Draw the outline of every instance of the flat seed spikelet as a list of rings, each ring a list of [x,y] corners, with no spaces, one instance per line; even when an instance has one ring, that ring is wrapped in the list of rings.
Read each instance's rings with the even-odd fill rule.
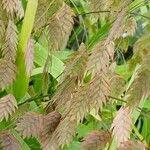
[[[19,123],[17,123],[17,125],[16,130],[20,132],[23,137],[23,138],[38,137],[40,134],[42,130],[43,132],[43,117],[42,115],[31,112],[27,112],[19,121]]]
[[[126,141],[122,143],[121,144],[119,148],[116,149],[119,150],[146,150],[144,144],[142,142],[138,141]]]
[[[3,21],[1,19],[0,22],[0,40],[1,42],[1,38],[4,34],[5,30],[5,26]]]
[[[101,0],[88,0],[89,4],[89,8],[90,12],[97,12],[92,14],[96,19],[105,17],[106,16],[106,12],[108,16],[109,10],[110,4],[111,4],[110,0],[109,1]],[[104,13],[101,12],[105,11],[104,12]],[[101,13],[98,13],[99,12]]]
[[[19,143],[16,139],[11,133],[10,131],[6,131],[0,134],[0,141],[2,146],[4,150],[20,150],[21,148],[20,144]]]
[[[18,33],[16,25],[10,20],[9,21],[6,31],[5,43],[3,48],[2,49],[2,56],[6,59],[14,62],[16,57],[17,46],[18,42],[18,37],[17,33]]]
[[[107,73],[109,66],[109,62],[113,57],[114,52],[113,45],[107,43],[106,45],[102,43],[103,47],[98,46],[95,51],[97,52],[92,55],[88,63],[89,63],[87,68],[86,69],[91,71],[93,68],[95,73],[91,82],[85,83],[85,85],[78,84],[80,85],[76,86],[71,95],[64,104],[63,107],[65,108],[63,112],[62,119],[58,126],[53,134],[52,139],[49,145],[53,145],[52,147],[58,148],[59,146],[63,147],[65,144],[69,145],[69,144],[73,138],[76,132],[76,128],[78,124],[82,121],[87,113],[94,108],[96,109],[96,113],[107,101],[107,98],[110,92],[109,85],[109,81],[107,78]],[[97,57],[96,53],[97,54],[101,54],[100,57]],[[82,55],[80,57],[77,55],[78,57],[74,60],[78,60]],[[71,69],[73,69],[74,65],[72,65]],[[100,58],[105,59],[100,61]],[[97,59],[95,61],[94,55]],[[98,62],[98,67],[94,67],[96,66]],[[90,92],[94,90],[94,92]],[[107,70],[104,69],[106,68]]]
[[[87,135],[83,140],[82,144],[81,145],[81,150],[103,150],[105,148],[106,144],[110,142],[111,138],[111,134],[107,131],[93,131]]]
[[[23,18],[24,16],[24,10],[22,5],[22,1],[19,0],[17,4],[15,9],[16,15],[19,19]]]
[[[3,89],[11,84],[13,84],[11,83],[15,80],[16,76],[16,67],[12,62],[2,59],[0,59],[0,88]]]
[[[12,17],[14,16],[15,13],[17,16],[17,17],[22,18],[24,14],[24,12],[21,1],[19,0],[2,0],[3,9],[7,11],[6,12]]]
[[[118,99],[125,90],[125,88],[126,82],[124,78],[117,74],[112,74],[114,75],[110,75],[112,76],[110,80],[111,94],[110,95],[114,97],[118,97]]]
[[[113,24],[109,34],[107,38],[108,41],[113,41],[122,36],[124,29],[124,24],[121,23],[124,21],[124,18],[127,12],[126,8],[125,8],[120,11],[122,12],[119,12],[116,18],[116,19]]]
[[[51,139],[48,144],[48,145],[46,146],[50,148],[47,150],[59,150],[59,147],[64,147],[65,144],[69,145],[75,135],[76,131],[75,133],[76,129],[76,121],[72,118],[70,117],[72,116],[65,116],[67,117],[63,118],[57,127],[52,135]]]
[[[48,31],[49,39],[49,43],[50,49],[55,51],[58,50],[63,50],[65,47],[67,43],[69,37],[73,28],[73,24],[74,22],[73,20],[74,14],[72,10],[67,4],[63,3],[63,5],[59,11],[53,15],[49,22]]]
[[[143,61],[140,68],[139,68],[137,72],[134,80],[132,84],[126,93],[125,98],[127,101],[127,105],[132,108],[133,108],[139,105],[140,102],[147,99],[150,94],[150,68],[149,70],[150,62],[150,55],[146,55],[143,59]]]
[[[81,81],[84,75],[85,68],[87,64],[88,58],[88,54],[86,48],[86,47],[82,42],[77,52],[75,52],[69,56],[67,60],[66,59],[65,67],[66,65],[63,76],[64,79],[68,76],[72,77],[70,78],[75,77],[79,77],[77,78]]]
[[[48,24],[49,18],[51,18],[53,14],[55,14],[61,7],[63,3],[63,0],[39,0],[38,2],[38,6],[37,10],[36,15],[34,26],[34,30],[35,32],[40,30],[45,26]]]
[[[112,41],[106,42],[108,41],[103,41],[99,43],[94,46],[92,52],[89,57],[89,60],[88,61],[86,70],[92,73],[94,77],[94,74],[100,73],[104,72],[102,73],[107,73],[109,69],[110,62],[113,58],[114,54],[114,43]]]
[[[53,143],[57,143],[53,145],[55,146],[62,146],[62,148],[65,144],[69,145],[69,144],[73,138],[76,132],[76,128],[79,123],[82,122],[85,116],[88,112],[94,108],[96,109],[96,111],[97,113],[99,109],[102,108],[103,104],[106,104],[107,98],[109,91],[109,89],[106,81],[105,80],[105,79],[100,80],[99,76],[98,74],[97,78],[95,77],[93,81],[92,79],[92,82],[86,85],[80,86],[74,90],[72,94],[70,99],[64,103],[64,107],[65,107],[63,114],[62,119],[55,131],[50,142],[51,143],[50,146]],[[93,90],[94,88],[94,92]]]
[[[131,109],[130,111],[129,107],[126,107],[122,106],[117,113],[116,116],[113,121],[111,128],[113,131],[112,135],[114,136],[117,141],[118,145],[119,146],[122,142],[127,141],[130,137],[132,121],[131,116]]]
[[[51,138],[52,134],[56,128],[60,121],[61,116],[58,112],[54,111],[44,116],[43,121],[44,121],[43,124],[44,125],[43,130],[40,134],[39,136],[39,140],[43,149],[47,149],[46,148],[48,145],[49,141]]]
[[[23,137],[23,138],[27,138],[34,137],[38,138],[40,143],[41,143],[41,147],[45,150],[48,145],[49,141],[51,138],[51,136],[58,124],[59,124],[61,115],[58,112],[54,111],[46,115],[36,114],[38,113],[30,112],[26,113],[19,121],[17,124],[16,130],[20,132]]]
[[[12,113],[14,113],[16,108],[18,108],[16,100],[14,96],[10,94],[8,95],[7,95],[1,98],[0,101],[0,123],[5,117],[6,121],[7,121],[10,115],[12,115]]]
[[[127,19],[125,24],[124,31],[127,35],[128,36],[133,36],[136,30],[137,26],[137,25],[136,21],[134,17],[131,17]]]
[[[64,104],[71,99],[71,96],[73,91],[77,85],[79,80],[81,83],[84,75],[84,72],[86,68],[85,66],[86,66],[88,59],[88,54],[86,50],[86,48],[84,44],[81,44],[78,51],[72,54],[67,60],[65,65],[66,65],[64,72],[61,79],[61,83],[60,83],[56,92],[52,99],[56,106],[56,110],[57,109],[63,108],[61,107],[66,105]]]

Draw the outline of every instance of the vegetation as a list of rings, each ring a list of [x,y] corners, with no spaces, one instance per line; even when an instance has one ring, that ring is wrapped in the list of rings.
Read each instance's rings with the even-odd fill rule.
[[[1,149],[8,150],[103,150],[150,150],[150,87],[150,0],[0,0],[0,141]]]

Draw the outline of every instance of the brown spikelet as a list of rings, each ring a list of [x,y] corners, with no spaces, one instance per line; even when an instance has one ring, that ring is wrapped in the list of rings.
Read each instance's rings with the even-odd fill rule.
[[[72,95],[72,99],[71,99],[67,102],[66,102],[65,106],[65,110],[64,114],[68,116],[66,117],[70,117],[70,120],[74,120],[74,123],[75,121],[77,125],[83,120],[85,115],[90,111],[89,100],[91,98],[87,96],[89,96],[88,91],[89,93],[88,89],[88,85],[84,85],[86,86],[81,86],[77,88],[79,89],[75,89],[74,93]]]
[[[87,113],[94,108],[96,109],[96,113],[103,105],[104,104],[106,104],[107,98],[109,91],[109,89],[107,83],[103,77],[100,81],[99,75],[97,79],[96,76],[93,81],[92,79],[92,82],[86,85],[81,86],[74,90],[74,91],[69,100],[64,103],[64,117],[62,121],[61,121],[53,135],[53,137],[51,143],[54,143],[54,141],[58,141],[59,142],[55,145],[63,146],[62,147],[66,144],[69,145],[69,144],[73,138],[74,134],[75,136],[76,127],[84,118]]]
[[[41,142],[42,149],[46,149],[46,147],[48,147],[49,140],[51,139],[52,134],[56,128],[60,121],[60,119],[61,115],[57,112],[55,111],[53,112],[52,112],[44,116],[44,121],[43,123],[44,127],[42,132],[40,133],[39,138],[40,144]]]
[[[31,39],[29,39],[26,50],[25,55],[25,57],[26,71],[29,76],[32,72],[34,64],[34,41]]]
[[[109,68],[110,60],[112,60],[114,55],[114,46],[113,42],[108,42],[107,44],[107,41],[106,41],[99,43],[95,45],[91,54],[89,58],[89,60],[87,66],[87,71],[89,71],[93,73],[93,74],[98,73],[104,72],[105,73],[107,72]]]
[[[3,8],[4,9],[5,9],[7,13],[9,13],[12,17],[14,12],[15,11],[18,0],[2,0]]]
[[[120,97],[121,95],[125,90],[125,86],[126,82],[125,79],[124,79],[120,76],[116,74],[115,74],[111,77],[110,84],[111,94],[110,95],[114,97]]]
[[[93,80],[89,83],[82,86],[78,87],[78,89],[75,89],[73,95],[72,93],[72,98],[67,101],[64,105],[65,109],[65,112],[63,112],[72,118],[73,118],[77,125],[81,122],[82,122],[86,114],[92,110],[94,107],[96,111],[96,114],[102,106],[106,104],[108,95],[109,95],[110,91],[109,86],[107,82],[105,77],[97,75],[98,76],[95,76]],[[92,91],[94,92],[91,92]]]
[[[116,19],[113,24],[109,34],[107,38],[108,41],[113,41],[118,38],[122,36],[124,29],[124,25],[123,24],[124,18],[126,14],[127,10],[126,8],[125,8],[120,11],[122,12],[119,12],[119,13],[116,18]]]
[[[17,16],[17,17],[22,18],[24,14],[24,12],[21,1],[19,0],[2,0],[3,9],[7,11],[5,12],[9,13],[7,14],[13,17],[15,13]]]
[[[10,95],[7,95],[0,99],[0,122],[5,118],[7,121],[10,114],[11,116],[14,111],[15,113],[15,108],[17,108],[17,103],[15,97],[13,95],[9,94]]]
[[[109,66],[109,62],[112,57],[114,52],[113,47],[108,44],[107,46],[99,47],[94,50],[102,57],[97,57],[96,52],[92,55],[89,63],[88,70],[94,69],[95,74],[91,82],[84,84],[86,85],[81,85],[75,88],[71,95],[64,104],[63,120],[61,121],[53,135],[52,139],[56,139],[52,141],[58,141],[58,143],[54,145],[62,146],[62,148],[65,144],[69,144],[75,133],[76,126],[82,121],[87,113],[94,108],[96,109],[96,113],[103,105],[104,104],[106,104],[108,96],[110,92],[109,85],[109,81],[107,77],[107,73]],[[97,59],[96,61],[94,57],[94,55]],[[94,67],[97,65],[98,63],[98,67]],[[102,58],[102,60],[99,59]],[[107,70],[104,69],[106,68]]]
[[[78,51],[70,55],[68,59],[66,60],[65,67],[66,65],[64,72],[64,78],[69,75],[71,77],[76,77],[74,76],[78,77],[79,80],[82,80],[84,74],[86,63],[87,65],[88,58],[88,54],[86,50],[86,46],[82,43],[80,46]]]
[[[1,38],[4,34],[5,30],[5,26],[3,21],[1,19],[0,22],[0,41],[1,39]]]
[[[77,85],[77,77],[73,77],[73,78],[68,77],[67,80],[66,80],[59,85],[55,94],[52,99],[53,102],[56,107],[57,110],[61,110],[63,105],[64,107],[65,105],[65,103],[71,99],[72,91],[73,93],[74,89]],[[52,104],[48,104],[46,109],[47,111],[50,109],[50,105]]]
[[[62,0],[54,0],[56,1],[50,0],[39,0],[38,3],[38,7],[37,9],[35,22],[34,27],[35,32],[42,29],[44,26],[48,24],[49,18],[51,18],[53,14],[57,12],[62,6],[63,2]]]
[[[30,112],[26,113],[20,120],[18,124],[17,122],[17,125],[16,130],[20,132],[23,137],[23,138],[38,137],[40,134],[42,130],[43,132],[43,116],[32,112]]]
[[[12,62],[2,59],[0,59],[0,88],[2,89],[6,87],[11,84],[13,84],[11,83],[15,80],[16,76],[16,67]]]
[[[16,55],[17,46],[18,42],[18,37],[17,32],[18,32],[15,24],[10,20],[9,21],[8,26],[6,31],[6,35],[5,42],[4,46],[2,50],[2,54],[4,58],[11,61],[15,61]]]
[[[137,25],[136,21],[134,17],[129,17],[131,18],[128,18],[125,24],[124,30],[127,35],[129,36],[133,36],[136,30],[137,26]]]
[[[148,56],[145,56],[140,68],[138,70],[134,80],[132,84],[128,90],[126,94],[126,97],[125,97],[128,103],[126,104],[132,108],[134,108],[134,107],[139,105],[140,101],[145,100],[147,99],[150,94],[150,68],[149,70],[150,62],[150,55],[146,55]]]
[[[3,150],[20,150],[21,148],[19,143],[15,138],[10,132],[11,131],[6,131],[0,134],[0,141],[3,148]]]
[[[119,145],[123,142],[128,140],[130,138],[131,128],[132,130],[131,126],[132,122],[131,117],[131,109],[130,111],[129,107],[121,107],[117,113],[117,114],[113,121],[111,128],[113,131],[112,135],[114,136],[117,141],[118,145]]]
[[[134,49],[134,54],[139,54],[137,55],[143,56],[145,53],[145,55],[149,54],[149,52],[150,42],[149,44],[150,35],[146,33],[147,34],[145,34],[137,40],[135,44],[134,43],[133,51]]]
[[[58,87],[56,93],[52,99],[52,100],[55,104],[57,109],[63,108],[61,107],[66,105],[64,104],[71,99],[71,95],[74,89],[77,85],[78,80],[79,81],[81,82],[84,75],[85,67],[87,63],[88,53],[86,51],[85,45],[83,44],[82,43],[78,51],[74,53],[70,56],[66,62],[66,67],[64,71],[63,78],[62,76],[62,81]]]
[[[109,79],[106,74],[96,74],[91,83],[90,82],[89,90],[87,92],[90,99],[89,98],[90,110],[92,110],[92,107],[93,109],[94,107],[97,114],[100,108],[101,110],[104,104],[105,106],[108,100],[108,96],[110,95],[110,86]],[[89,91],[94,91],[92,92]]]
[[[150,46],[150,41],[149,43],[150,35],[147,33],[145,34],[138,39],[135,43],[133,47],[133,50],[134,54],[132,58],[129,62],[129,71],[133,71],[135,68],[136,64],[141,64],[145,56],[150,54],[149,48]]]
[[[64,49],[67,43],[69,37],[71,33],[73,26],[73,18],[74,14],[72,10],[67,4],[63,3],[63,5],[61,9],[59,9],[59,11],[53,15],[53,16],[49,22],[49,26],[48,28],[49,34],[48,32],[49,36],[49,45],[51,50],[60,50]]]
[[[96,18],[101,18],[102,17],[103,19],[103,16],[106,16],[106,12],[107,14],[110,12],[107,12],[108,11],[111,3],[109,2],[111,1],[99,0],[88,0],[89,4],[89,8],[91,12],[98,12],[96,13],[91,14]],[[103,12],[101,11],[106,11],[105,13],[98,13],[99,11]]]
[[[3,24],[7,23],[8,19],[7,14],[5,10],[3,8],[2,0],[1,0],[0,5],[0,15],[1,13],[0,17],[0,21],[1,20],[5,23]]]
[[[57,149],[55,150],[59,149],[60,145],[62,148],[65,144],[69,145],[73,138],[74,135],[75,137],[76,125],[76,120],[73,119],[75,118],[70,118],[72,117],[68,115],[63,119],[61,121],[52,135],[51,139],[48,144],[49,150],[53,150]]]
[[[24,17],[24,10],[22,5],[22,1],[18,0],[15,10],[16,16],[21,19],[22,18]]]
[[[106,144],[110,142],[111,136],[111,134],[107,131],[94,131],[90,133],[83,139],[83,141],[81,147],[82,150],[103,150],[105,148]]]
[[[122,143],[121,144],[119,148],[116,149],[119,150],[146,150],[144,144],[142,142],[138,141],[126,141]]]

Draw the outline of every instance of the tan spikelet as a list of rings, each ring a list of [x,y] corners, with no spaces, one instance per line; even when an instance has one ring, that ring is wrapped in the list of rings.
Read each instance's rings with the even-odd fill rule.
[[[4,34],[5,30],[5,26],[3,21],[1,19],[0,22],[0,41],[1,39],[1,38]]]
[[[119,150],[146,150],[144,144],[142,142],[138,141],[126,141],[120,144],[122,145],[118,148],[116,149]]]
[[[5,42],[4,46],[2,50],[2,54],[4,58],[11,61],[15,61],[17,48],[18,41],[18,37],[17,33],[18,33],[16,26],[10,19],[8,25],[6,32],[6,35]]]
[[[66,78],[68,80],[66,80],[59,85],[55,94],[52,99],[53,102],[56,107],[57,110],[61,110],[63,105],[64,107],[65,105],[65,103],[71,99],[72,92],[73,92],[75,87],[77,86],[76,81],[77,81],[77,77],[71,78],[70,77]],[[46,110],[48,111],[50,108],[51,104],[48,104]]]
[[[22,5],[22,1],[18,0],[15,10],[16,16],[21,19],[22,18],[24,17],[24,10]]]
[[[9,116],[13,114],[11,113],[14,113],[16,108],[17,108],[17,103],[15,97],[13,95],[9,94],[10,95],[7,95],[1,98],[0,101],[0,121],[1,121],[5,118],[7,121],[9,117]]]
[[[15,80],[16,76],[16,67],[12,62],[2,59],[0,59],[0,88],[2,89],[6,87],[11,84],[13,84],[11,83]]]
[[[107,12],[109,9],[111,2],[110,1],[112,0],[107,1],[103,0],[88,0],[89,4],[89,8],[90,12],[98,12],[96,13],[91,14],[97,19],[98,18],[102,18],[106,16],[106,14],[107,16],[109,12]],[[103,13],[102,12],[102,11],[107,11]],[[99,12],[101,13],[98,13]]]
[[[66,143],[68,146],[75,134],[76,127],[84,118],[87,113],[94,108],[96,109],[96,113],[103,105],[104,104],[106,104],[107,98],[109,91],[109,87],[107,84],[107,83],[103,77],[101,77],[102,79],[100,80],[99,76],[97,76],[98,78],[95,77],[93,81],[92,79],[92,82],[86,85],[78,87],[78,89],[75,89],[72,95],[71,94],[71,99],[68,100],[64,105],[65,109],[64,113],[63,117],[64,116],[63,120],[61,121],[53,135],[51,143],[54,143],[54,141],[58,141],[58,144],[55,144],[63,147]]]
[[[109,62],[110,60],[113,56],[114,51],[113,46],[108,44],[106,47],[106,45],[99,49],[98,50],[99,46],[94,50],[98,53],[94,53],[93,56],[91,54],[91,58],[89,63],[88,70],[94,69],[95,73],[93,78],[91,82],[87,83],[87,84],[76,87],[71,95],[70,99],[64,103],[64,106],[63,119],[58,126],[55,132],[54,132],[55,137],[53,141],[58,141],[58,145],[63,147],[65,144],[69,144],[75,133],[76,126],[82,121],[87,113],[94,108],[96,109],[96,113],[103,105],[104,104],[106,104],[108,96],[110,92],[109,85],[109,81],[107,77],[107,73],[109,66]],[[101,57],[97,57],[97,55],[95,54],[99,54],[99,52]],[[96,66],[98,62],[99,67],[95,67],[95,64]],[[94,55],[97,59],[96,61],[94,57]],[[102,60],[99,59],[102,58]]]
[[[131,114],[131,109],[130,111],[129,107],[121,107],[119,111],[117,112],[116,116],[113,121],[111,128],[113,131],[112,135],[114,136],[117,141],[118,145],[119,145],[123,142],[128,140],[130,138],[131,128],[132,130],[131,125],[132,125]]]
[[[120,11],[122,12],[119,12],[119,13],[116,18],[116,19],[113,24],[109,34],[107,38],[108,41],[113,41],[118,38],[122,36],[124,29],[124,23],[123,25],[124,18],[127,12],[127,9],[125,8]]]
[[[108,96],[110,92],[109,85],[107,84],[109,84],[105,77],[97,75],[94,78],[89,84],[78,87],[78,89],[75,89],[74,93],[72,94],[72,98],[67,101],[64,105],[65,109],[65,112],[63,112],[72,118],[73,118],[77,125],[81,122],[82,122],[86,114],[92,110],[94,107],[96,111],[96,114],[102,106],[106,104]],[[94,92],[91,92],[92,91]]]
[[[21,147],[19,143],[15,138],[10,132],[11,131],[6,131],[0,134],[0,141],[3,148],[3,150],[21,150]]]
[[[15,11],[18,0],[2,0],[3,8],[4,9],[5,9],[7,13],[11,13],[9,14],[13,16],[14,11]]]
[[[63,0],[39,0],[38,2],[38,6],[36,14],[36,20],[35,18],[34,28],[35,32],[40,31],[42,29],[43,29],[44,26],[48,25],[48,22],[50,18],[51,18],[53,14],[57,13],[58,10],[62,7],[63,1]]]
[[[81,150],[103,150],[105,147],[107,143],[109,143],[111,138],[111,134],[107,131],[94,131],[90,133],[83,139],[83,141],[81,145]]]
[[[134,80],[132,84],[126,93],[126,97],[125,98],[127,101],[128,102],[127,105],[131,107],[132,108],[133,108],[139,105],[140,102],[147,99],[150,94],[150,68],[149,70],[150,62],[150,55],[148,55],[143,58],[143,61],[140,68],[138,70]]]
[[[72,117],[74,116],[66,116],[65,118],[61,120],[61,121],[54,132],[51,138],[51,139],[48,144],[49,150],[53,150],[57,149],[56,150],[60,148],[58,147],[62,147],[66,144],[69,145],[73,138],[74,135],[75,137],[76,125],[76,121],[73,119],[76,119]]]
[[[114,55],[114,46],[113,42],[108,42],[107,44],[107,41],[104,41],[99,43],[94,46],[87,65],[87,71],[89,71],[93,73],[93,74],[100,73],[102,72],[107,73],[107,72],[109,68],[110,60],[112,60]]]
[[[131,60],[130,58],[129,65],[129,71],[133,71],[135,68],[136,64],[141,64],[145,56],[150,54],[149,48],[150,46],[149,38],[150,40],[150,34],[147,33],[145,34],[138,39],[135,43],[133,47],[133,50],[134,54],[132,58]]]
[[[65,78],[69,75],[71,77],[76,77],[74,76],[78,77],[79,80],[82,80],[84,73],[85,69],[88,59],[88,53],[87,53],[85,45],[82,43],[80,46],[78,51],[72,54],[69,57],[66,61],[65,66],[66,66],[64,72],[63,77]]]
[[[133,49],[135,54],[139,54],[143,56],[145,53],[145,55],[149,54],[149,52],[150,42],[149,44],[150,35],[147,33],[145,34],[137,40],[135,44],[134,45]]]
[[[20,120],[18,124],[17,122],[17,125],[16,130],[20,132],[23,137],[23,138],[38,137],[43,129],[44,125],[43,127],[43,116],[32,112],[30,112],[26,113]]]
[[[0,5],[0,15],[1,13],[0,17],[0,21],[1,20],[4,22],[5,26],[8,20],[7,14],[5,10],[3,8],[2,0],[1,0]]]
[[[64,49],[67,43],[69,37],[71,33],[73,26],[73,22],[74,24],[73,18],[74,14],[72,10],[68,5],[64,3],[61,9],[59,9],[59,11],[53,15],[53,16],[49,22],[49,26],[48,28],[49,34],[48,32],[49,38],[49,45],[51,50],[60,50]]]
[[[31,38],[28,42],[25,54],[25,59],[26,69],[27,75],[28,73],[29,77],[32,72],[34,65],[34,42]]]
[[[52,112],[48,114],[45,116],[44,117],[44,123],[43,121],[44,126],[43,130],[40,134],[39,136],[39,140],[41,144],[42,149],[46,150],[45,149],[50,145],[48,145],[51,138],[52,134],[56,128],[60,121],[60,119],[61,115],[57,112],[55,111],[53,112]]]
[[[72,93],[74,89],[77,85],[77,81],[79,81],[81,82],[83,78],[85,69],[86,69],[86,65],[88,60],[88,54],[87,52],[84,44],[81,44],[81,45],[78,51],[74,53],[70,56],[66,62],[66,67],[64,71],[64,73],[61,80],[62,80],[56,92],[56,93],[52,99],[52,101],[56,104],[56,108],[59,109],[63,107],[61,106],[65,106],[65,103],[70,100],[71,96]]]
[[[136,21],[134,17],[131,17],[127,19],[124,29],[126,34],[129,36],[133,36],[136,30],[137,26],[137,25]]]
[[[107,75],[102,73],[100,76],[100,74],[96,74],[89,86],[90,87],[88,91],[87,92],[90,99],[89,100],[90,110],[92,110],[92,107],[93,109],[94,107],[97,114],[99,110],[102,109],[103,106],[106,105],[107,102],[109,98],[108,97],[110,94],[110,86],[109,79]],[[91,92],[92,91],[94,92]]]
[[[114,97],[118,97],[119,98],[125,90],[126,86],[125,87],[126,82],[122,77],[116,74],[113,74],[110,80],[111,94],[110,95]]]

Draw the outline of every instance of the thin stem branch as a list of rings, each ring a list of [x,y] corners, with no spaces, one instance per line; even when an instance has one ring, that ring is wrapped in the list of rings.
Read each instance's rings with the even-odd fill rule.
[[[41,95],[32,97],[28,99],[23,102],[18,104],[18,106],[25,105],[23,104],[29,103],[36,100],[41,99],[52,95],[50,94],[46,94],[48,95]],[[46,102],[45,100],[44,102]]]
[[[116,100],[119,101],[120,101],[126,103],[128,102],[122,99],[111,96],[108,97]]]
[[[87,12],[79,14],[78,13],[79,17],[81,15],[87,15],[101,13],[109,13],[111,11],[108,10],[104,10],[106,11],[95,11]],[[131,15],[140,16],[142,17],[150,20],[150,17],[140,14],[132,12],[129,12]]]

